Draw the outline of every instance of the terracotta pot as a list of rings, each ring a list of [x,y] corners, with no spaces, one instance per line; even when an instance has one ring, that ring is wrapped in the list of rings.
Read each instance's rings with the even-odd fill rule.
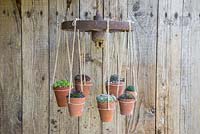
[[[137,92],[135,91],[127,91],[125,92],[132,94],[136,99],[137,95]]]
[[[119,100],[120,110],[120,114],[123,115],[132,115],[133,113],[134,106],[135,104],[135,100],[133,99],[121,99]]]
[[[67,99],[68,107],[70,116],[77,117],[83,116],[82,115],[84,108],[85,101],[85,97],[83,98],[70,98],[70,104],[68,98]]]
[[[104,103],[98,103],[98,107],[100,116],[102,122],[112,122],[115,109],[115,104],[117,103],[113,102],[110,102],[109,105],[110,110],[109,108],[108,110],[108,103],[106,102]]]
[[[108,93],[108,87],[109,85],[109,94],[112,95],[113,95],[118,98],[119,96],[123,94],[124,90],[124,83],[123,82],[119,83],[110,83],[107,87],[106,85],[106,89]]]
[[[70,88],[68,87],[60,87],[62,88],[58,87],[60,88],[54,88],[54,91],[56,98],[57,103],[59,107],[66,107],[66,101],[67,103],[66,96],[68,96]]]
[[[92,86],[92,83],[89,81],[87,81],[87,82],[83,84],[83,93],[86,98],[88,98],[88,97],[90,94],[90,90]],[[81,91],[81,82],[77,81],[75,81],[75,89],[79,91]]]

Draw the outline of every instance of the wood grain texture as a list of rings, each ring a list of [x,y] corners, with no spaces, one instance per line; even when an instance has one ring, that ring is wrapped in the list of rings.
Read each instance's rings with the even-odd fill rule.
[[[194,134],[199,133],[199,128],[200,122],[198,119],[200,115],[199,106],[199,102],[195,98],[200,95],[199,89],[200,85],[198,81],[199,81],[200,76],[199,72],[200,64],[199,58],[200,58],[199,54],[200,46],[199,40],[200,34],[200,26],[199,19],[200,7],[198,6],[200,2],[196,0],[188,1],[190,0],[184,0],[183,3],[183,14],[181,19],[182,23],[182,33],[181,54],[181,79],[180,100],[180,125],[179,129],[181,134],[185,134],[194,133]]]
[[[133,65],[135,69],[137,74],[138,88],[138,96],[134,116],[128,117],[127,120],[127,128],[126,132],[132,134],[132,133],[147,134],[155,133],[155,94],[156,84],[155,86],[156,80],[156,44],[157,22],[157,5],[158,1],[154,0],[147,1],[143,0],[137,1],[139,0],[128,0],[128,14],[130,18],[135,24],[135,41],[136,45],[133,48],[133,52],[136,52],[136,61],[133,60]]]
[[[23,133],[26,134],[48,134],[49,103],[48,76],[49,78],[48,69],[48,0],[40,0],[36,1],[32,0],[26,1],[28,0],[22,0],[22,42],[23,64]]]
[[[21,77],[22,79],[21,69],[22,65],[21,64],[21,21],[19,13],[16,2],[10,0],[4,1],[6,0],[0,0],[0,133],[3,134],[21,134],[22,132],[22,104],[21,100],[22,96],[21,92],[22,90]]]
[[[97,107],[96,96],[102,93],[102,49],[96,47],[94,42],[92,41],[91,37],[91,33],[82,33],[81,36],[82,41],[81,42],[81,46],[83,50],[83,43],[85,43],[86,50],[85,54],[86,60],[86,74],[90,76],[92,80],[93,85],[90,92],[90,95],[86,102],[83,116],[81,118],[80,116],[79,125],[79,134],[86,134],[88,133],[101,134],[101,123]],[[85,20],[89,19],[92,20],[94,15],[96,15],[96,1],[86,0],[80,0],[80,19],[84,19]],[[100,12],[102,15],[102,0],[99,6]],[[85,40],[84,38],[85,35]]]
[[[105,60],[106,48],[98,49],[91,40],[91,34],[85,33],[86,41],[86,72],[92,79],[93,85],[90,96],[86,103],[84,111],[83,117],[79,118],[70,118],[67,108],[58,108],[52,88],[53,81],[53,74],[58,37],[57,37],[59,25],[64,19],[71,20],[75,18],[88,19],[92,19],[96,9],[96,0],[73,0],[68,12],[67,9],[67,0],[0,0],[0,134],[110,134],[198,134],[200,130],[200,107],[199,97],[200,63],[200,44],[199,40],[200,34],[200,4],[199,0],[106,0],[100,0],[99,10],[106,20],[108,18],[116,20],[127,20],[127,14],[129,19],[133,20],[135,24],[135,44],[132,44],[132,53],[129,65],[129,70],[125,73],[125,59],[122,71],[122,76],[128,76],[127,84],[133,84],[133,70],[135,70],[136,76],[138,83],[138,98],[133,116],[124,117],[119,114],[119,106],[118,106],[112,123],[101,123],[96,103],[96,96],[104,92],[103,87],[107,78],[105,74],[107,61]],[[55,80],[62,79],[69,79],[69,67],[67,59],[66,32],[62,32],[58,58],[58,63]],[[116,46],[121,44],[122,34],[110,34],[110,74],[118,73],[117,64]],[[76,41],[75,48],[75,54],[73,76],[79,73],[78,45]],[[68,32],[70,49],[71,53],[73,32]],[[123,52],[124,57],[127,52]]]
[[[67,39],[66,40],[67,33],[69,38],[70,55],[71,55],[72,47],[72,42],[73,34],[72,32],[68,33],[66,31],[61,31],[59,26],[62,21],[64,21],[64,19],[71,20],[78,17],[79,15],[79,2],[80,1],[76,0],[72,2],[69,10],[67,10],[67,1],[65,0],[51,0],[49,4],[50,18],[49,25],[49,29],[50,61],[49,65],[50,67],[50,118],[50,126],[49,130],[51,134],[69,134],[73,133],[74,134],[78,134],[78,118],[72,118],[69,116],[68,109],[67,107],[63,108],[59,108],[57,105],[54,93],[52,89],[53,79],[53,73],[55,65],[55,60],[59,37],[58,36],[60,33],[60,44],[58,58],[55,80],[65,79],[69,80],[70,75],[69,68],[67,53],[67,43],[66,45]],[[77,42],[75,45],[75,56],[73,68],[73,76],[79,73],[78,59],[77,52],[78,51],[77,46]]]
[[[180,133],[180,93],[181,87],[180,82],[181,60],[182,26],[182,13],[183,1],[179,0],[175,1],[168,0],[166,1],[159,1],[159,20],[158,35],[157,66],[157,96],[156,127],[157,125],[156,131],[158,134],[162,133],[163,134],[175,134]]]

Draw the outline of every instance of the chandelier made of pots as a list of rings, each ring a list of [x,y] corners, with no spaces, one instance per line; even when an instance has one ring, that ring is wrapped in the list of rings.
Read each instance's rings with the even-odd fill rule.
[[[96,11],[96,15],[94,16],[94,20],[77,20],[76,23],[76,29],[80,31],[81,32],[91,32],[92,34],[92,39],[95,43],[96,46],[101,47],[103,46],[105,38],[105,33],[107,29],[107,20],[104,20],[102,16],[100,15],[99,10],[99,0],[97,0],[96,3],[97,10]],[[131,21],[131,29],[130,28],[130,22],[124,21],[116,21],[110,20],[109,23],[109,32],[127,32],[131,30],[131,32],[133,29],[133,24]],[[74,29],[73,21],[64,21],[63,23],[62,21],[61,28],[62,30],[71,31],[75,30]],[[71,2],[70,0],[69,5]]]

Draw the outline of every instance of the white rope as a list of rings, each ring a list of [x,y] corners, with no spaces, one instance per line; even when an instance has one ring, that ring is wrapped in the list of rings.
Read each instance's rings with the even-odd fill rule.
[[[119,79],[118,84],[119,82],[117,89],[117,96],[118,98],[119,84],[121,84],[121,79],[120,81],[121,77],[122,67],[124,59],[123,60],[124,56],[123,58],[124,52],[123,54],[126,44],[125,46],[126,42],[126,33],[122,33],[124,34],[123,37],[122,44],[121,42],[118,46],[118,70],[119,68],[118,73]],[[122,47],[122,49],[120,49],[119,45],[123,46]],[[123,51],[120,51],[121,50]]]
[[[75,105],[84,105],[85,103],[86,102],[82,103],[73,103],[69,102],[68,104]]]
[[[109,104],[110,90],[109,92],[110,88],[110,85],[109,87],[110,82],[109,75],[109,64],[110,66],[109,60],[110,56],[109,58],[109,18],[107,21],[107,31],[106,29],[107,36],[106,40],[107,44],[106,45],[107,50],[106,53],[107,51],[106,57],[107,55],[107,63],[108,61],[107,66],[107,72],[108,70],[107,74],[108,82],[107,86],[108,90],[108,99],[107,97],[108,100],[108,104],[107,102],[108,106],[108,111],[110,108],[110,104],[109,106],[110,102]]]
[[[71,53],[72,57],[70,61],[70,55],[68,58],[69,64],[70,68],[69,66],[70,70],[70,82],[71,84],[72,82],[72,70],[73,72],[72,68],[73,70],[73,65],[74,51],[75,42],[76,36],[76,23],[78,19],[75,19],[72,24],[74,27],[74,32],[72,46],[72,55]],[[68,98],[68,103],[70,103],[70,99],[71,93],[72,85],[70,84],[70,88]],[[68,53],[69,51],[69,45],[67,42],[68,48],[67,46],[68,49]]]
[[[79,29],[77,33],[79,34],[77,34],[78,40],[78,44],[79,56],[79,60],[80,64],[79,62],[80,73],[81,85],[81,92],[83,92],[83,86],[82,73],[82,59],[81,52],[80,39],[80,34]]]
[[[58,25],[58,29],[57,32],[58,30],[57,39],[58,39],[57,46],[56,54],[54,68],[52,81],[54,83],[57,66],[58,58],[59,51],[60,41],[61,30],[60,29],[60,25]]]
[[[83,66],[84,80],[84,85],[86,85],[86,75],[85,77],[86,73],[86,50],[85,46],[86,42],[85,44],[86,41],[85,36],[85,31],[83,34],[83,38],[84,40],[82,44],[83,44]]]

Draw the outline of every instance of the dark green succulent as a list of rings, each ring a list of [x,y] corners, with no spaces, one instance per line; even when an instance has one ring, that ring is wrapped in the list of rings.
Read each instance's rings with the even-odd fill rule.
[[[70,81],[64,80],[59,80],[57,81],[53,84],[53,88],[64,87],[70,87],[70,84],[72,87],[72,83],[68,82]]]
[[[81,81],[81,77],[82,77],[82,81],[90,81],[92,79],[87,75],[81,74],[83,75],[76,75],[74,78],[75,81]]]
[[[75,90],[73,90],[70,95],[71,98],[84,98],[85,97],[83,93],[79,91]],[[68,99],[68,96],[67,97]]]
[[[132,92],[136,91],[136,88],[134,86],[130,85],[128,86],[127,86],[125,90],[127,91],[131,91]]]
[[[119,75],[115,74],[114,74],[110,76],[110,83],[113,83],[124,82],[124,78],[120,78]],[[108,83],[108,81],[105,82]]]
[[[112,102],[116,101],[116,97],[114,95],[102,94],[100,96],[99,94],[96,98],[97,102],[101,103],[108,102]]]
[[[123,93],[122,95],[118,97],[119,100],[126,99],[135,99],[135,98],[132,94],[128,93]]]

